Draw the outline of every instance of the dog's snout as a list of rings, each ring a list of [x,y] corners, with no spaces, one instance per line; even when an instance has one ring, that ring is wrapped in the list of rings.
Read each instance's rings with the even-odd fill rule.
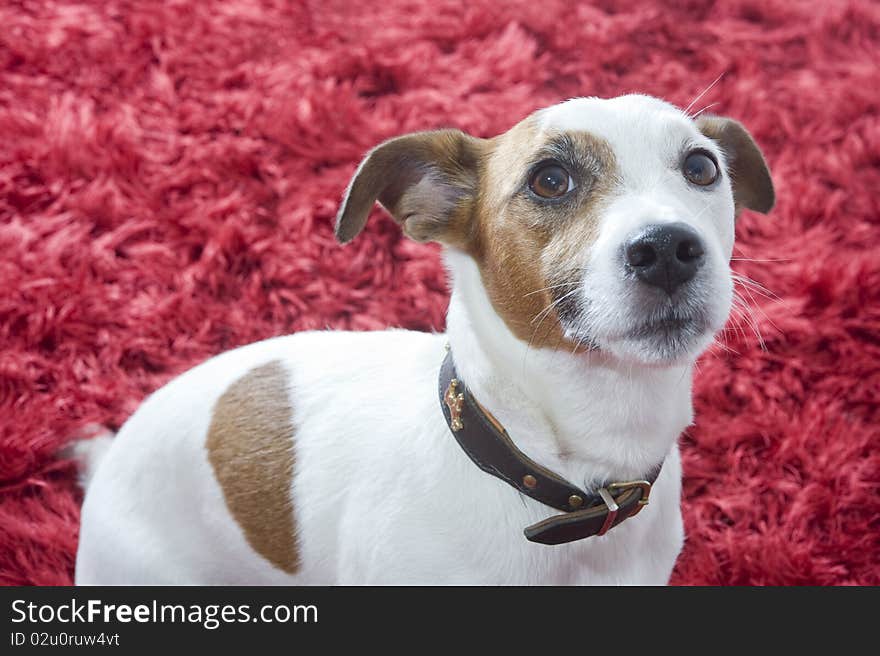
[[[642,230],[624,245],[624,259],[626,264],[635,274],[639,280],[649,285],[659,287],[671,294],[684,283],[692,279],[705,259],[703,244],[699,236],[694,230],[684,223],[671,223],[673,224],[652,225]]]

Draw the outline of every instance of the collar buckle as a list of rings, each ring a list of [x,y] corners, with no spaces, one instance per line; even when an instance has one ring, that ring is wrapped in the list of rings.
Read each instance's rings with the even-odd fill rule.
[[[601,497],[607,508],[607,513],[602,527],[595,535],[602,536],[613,526],[618,514],[620,508],[612,492],[637,488],[641,490],[641,495],[634,510],[627,517],[632,517],[638,514],[644,506],[648,504],[652,484],[646,480],[637,480],[610,484],[597,490],[598,495]]]
[[[613,483],[609,484],[606,488],[610,491],[627,490],[627,489],[638,488],[641,490],[641,496],[635,510],[630,516],[631,517],[639,513],[644,506],[648,505],[650,493],[652,489],[652,483],[646,480],[636,480],[627,482]]]

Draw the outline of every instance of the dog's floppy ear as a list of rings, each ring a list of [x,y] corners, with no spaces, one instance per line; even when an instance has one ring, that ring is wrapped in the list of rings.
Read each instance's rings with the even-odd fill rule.
[[[771,210],[775,202],[775,193],[768,168],[760,149],[746,129],[738,122],[729,118],[714,116],[705,116],[697,119],[697,125],[702,133],[719,144],[723,150],[727,159],[737,214],[744,208],[766,213]]]
[[[377,200],[402,227],[407,236],[419,241],[438,241],[462,247],[469,233],[469,217],[477,191],[480,162],[485,141],[452,129],[415,133],[395,138],[381,144],[368,153],[351,180],[337,216],[335,234],[340,242],[347,243],[360,233],[374,204]]]

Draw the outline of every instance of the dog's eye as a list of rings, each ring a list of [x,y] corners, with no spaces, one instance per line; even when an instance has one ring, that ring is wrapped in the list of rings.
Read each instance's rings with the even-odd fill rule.
[[[529,186],[532,191],[539,196],[545,198],[559,198],[574,189],[574,181],[567,171],[560,165],[554,162],[550,162],[537,167],[530,177]]]
[[[685,158],[683,164],[682,171],[687,180],[696,185],[703,186],[707,186],[713,183],[718,177],[718,166],[714,159],[708,152],[701,150],[697,150],[689,153]]]

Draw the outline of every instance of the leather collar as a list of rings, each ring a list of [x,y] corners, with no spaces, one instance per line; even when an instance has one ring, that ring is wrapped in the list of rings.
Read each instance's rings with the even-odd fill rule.
[[[474,398],[457,375],[452,354],[449,349],[440,369],[439,382],[440,404],[449,428],[459,445],[480,469],[501,479],[526,496],[565,513],[543,520],[524,529],[525,536],[529,541],[551,545],[560,544],[603,534],[627,519],[636,515],[648,501],[651,487],[659,474],[662,462],[643,480],[607,483],[592,494],[580,489],[553,472],[536,463],[518,449],[497,419]]]

